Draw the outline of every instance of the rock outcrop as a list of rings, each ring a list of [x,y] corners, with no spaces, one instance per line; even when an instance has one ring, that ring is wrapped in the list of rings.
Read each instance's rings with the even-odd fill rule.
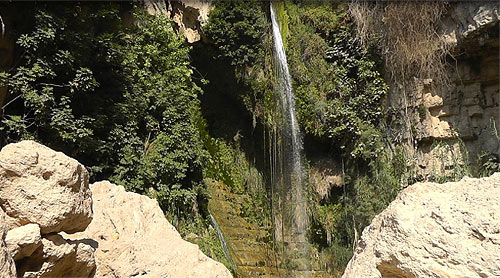
[[[32,141],[23,141],[18,143],[7,145],[0,152],[0,204],[2,215],[1,223],[6,230],[5,245],[8,256],[16,262],[15,266],[11,263],[16,269],[12,276],[3,273],[8,267],[10,261],[1,262],[1,277],[16,277],[16,271],[18,277],[91,277],[95,271],[94,248],[87,240],[74,241],[65,239],[60,233],[72,233],[85,230],[92,219],[92,202],[91,193],[88,183],[89,176],[85,167],[72,158]]]
[[[203,254],[196,245],[184,241],[176,230],[166,219],[157,202],[149,198],[138,194],[125,192],[124,188],[107,182],[99,182],[92,185],[91,190],[88,183],[88,173],[83,165],[59,152],[54,151],[33,141],[24,141],[6,146],[0,151],[0,277],[10,278],[17,277],[42,278],[55,277],[111,277],[115,278],[138,277],[231,277],[231,273],[221,264],[214,261]]]
[[[171,0],[169,8],[173,21],[177,24],[179,33],[184,34],[188,42],[191,43],[197,42],[201,40],[206,41],[202,28],[208,21],[208,14],[214,7],[211,3],[211,1],[195,0]]]
[[[38,224],[42,234],[64,231],[69,233],[83,231],[88,225],[92,218],[91,192],[88,186],[88,173],[84,166],[77,161],[51,149],[33,141],[23,141],[18,143],[5,146],[0,152],[0,206],[8,216],[15,220],[15,225],[20,226],[32,223]]]
[[[145,196],[128,192],[122,187],[105,181],[91,184],[93,199],[94,218],[85,232],[69,236],[73,238],[90,238],[96,241],[97,248],[96,255],[97,268],[96,277],[107,278],[124,277],[146,277],[150,278],[175,277],[232,277],[229,271],[221,264],[210,259],[199,250],[198,246],[184,241],[176,230],[166,219],[157,202]]]
[[[188,43],[193,43],[207,40],[204,36],[202,28],[208,21],[208,17],[209,13],[214,7],[210,0],[170,0],[166,2],[165,0],[145,0],[144,3],[145,10],[150,14],[156,15],[163,14],[172,19],[176,25],[178,33],[183,34]]]
[[[35,251],[32,255],[17,262],[17,272],[21,277],[30,278],[76,277],[80,277],[85,278],[90,277],[94,277],[95,270],[94,249],[91,245],[92,243],[87,240],[74,241],[66,239],[59,234],[51,234],[42,238],[42,246]]]
[[[411,145],[407,149],[415,162],[413,167],[418,179],[426,180],[438,176],[452,176],[457,169],[468,167],[467,163],[476,163],[480,155],[488,155],[500,162],[500,141],[498,137],[498,127],[500,123],[500,98],[499,31],[500,14],[498,3],[487,1],[472,1],[466,2],[454,1],[448,7],[448,11],[442,19],[440,29],[443,41],[452,47],[451,52],[453,59],[449,59],[448,84],[441,84],[438,80],[428,79],[418,79],[412,89],[406,88],[406,93],[396,86],[393,86],[389,102],[394,111],[400,111],[398,116],[394,116],[394,128],[391,132],[396,141]]]
[[[0,209],[0,277],[11,278],[17,277],[14,261],[10,254],[5,241],[6,232],[5,217],[4,211]]]
[[[484,30],[498,23],[500,19],[500,15],[498,3],[491,1],[478,1],[474,3],[468,2],[456,3],[450,6],[449,14],[442,22],[442,28],[448,42],[453,44],[456,46],[463,43],[468,40],[475,39],[479,39],[484,40],[487,33]]]
[[[18,260],[32,255],[34,251],[40,247],[42,243],[41,238],[40,227],[36,224],[28,224],[23,226],[10,230],[7,234],[5,241],[7,245],[9,251],[14,260]]]
[[[477,179],[465,178],[460,181],[442,184],[428,183],[417,183],[403,190],[387,209],[374,218],[370,226],[365,229],[354,255],[348,265],[343,278],[411,277],[470,278],[500,277],[500,172],[488,178]]]

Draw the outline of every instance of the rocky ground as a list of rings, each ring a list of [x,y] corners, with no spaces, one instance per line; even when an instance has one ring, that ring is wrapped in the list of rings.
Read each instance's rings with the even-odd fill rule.
[[[125,192],[124,188],[107,182],[96,182],[89,187],[87,169],[75,160],[32,141],[24,141],[8,145],[0,151],[0,254],[0,277],[154,277],[231,277],[231,273],[221,264],[212,260],[203,254],[196,245],[184,241],[176,230],[165,218],[163,213],[155,200],[133,193]]]

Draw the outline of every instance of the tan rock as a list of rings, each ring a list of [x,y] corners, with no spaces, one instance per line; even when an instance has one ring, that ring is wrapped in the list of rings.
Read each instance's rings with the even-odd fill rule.
[[[60,152],[56,152],[44,146],[32,141],[23,141],[18,143],[6,145],[0,152],[0,205],[7,215],[16,220],[18,226],[36,222],[40,226],[41,234],[63,231],[70,233],[84,230],[90,222],[92,217],[92,204],[91,193],[88,186],[88,173],[84,166]]]
[[[16,260],[32,255],[37,248],[41,246],[41,240],[40,227],[36,224],[28,224],[8,231],[5,241],[9,250],[11,256]]]
[[[35,251],[31,256],[26,258],[18,263],[18,273],[21,277],[30,278],[68,277],[93,277],[95,271],[94,248],[90,245],[88,241],[82,240],[67,240],[58,234],[51,234],[42,239],[42,246]]]
[[[465,278],[500,277],[500,186],[500,172],[488,178],[479,179],[465,178],[460,181],[442,184],[428,183],[417,183],[403,190],[387,209],[374,218],[370,226],[365,229],[354,255],[348,265],[342,278],[413,277],[434,277]]]
[[[208,21],[208,17],[209,13],[214,7],[211,1],[203,0],[173,0],[169,2],[169,14],[178,27],[179,33],[184,35],[189,43],[197,42],[205,39],[202,28]]]
[[[15,264],[7,248],[6,244],[4,240],[6,234],[5,217],[4,211],[0,209],[0,277],[13,278],[17,277]]]
[[[71,235],[71,237],[89,237],[98,242],[96,257],[97,268],[96,277],[108,278],[135,277],[161,278],[166,277],[231,277],[230,272],[221,264],[210,259],[199,250],[198,246],[184,241],[176,230],[166,219],[157,202],[145,196],[125,191],[123,187],[105,181],[92,184],[94,219],[84,233]]]

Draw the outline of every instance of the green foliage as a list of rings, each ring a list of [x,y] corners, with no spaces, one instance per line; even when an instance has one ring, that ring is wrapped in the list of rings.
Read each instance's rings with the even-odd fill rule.
[[[481,177],[486,177],[491,175],[496,172],[500,172],[500,160],[497,155],[491,153],[485,152],[483,152],[478,155],[476,162],[477,166],[476,176]]]
[[[2,119],[1,137],[2,145],[20,139],[31,138],[74,157],[87,166],[93,179],[108,178],[130,190],[156,197],[163,208],[178,217],[190,217],[197,198],[202,195],[202,165],[204,153],[194,118],[200,108],[197,96],[201,91],[191,80],[192,70],[189,64],[189,48],[184,45],[184,40],[174,32],[171,20],[163,16],[149,16],[140,11],[135,14],[136,23],[129,27],[122,26],[121,11],[129,8],[128,4],[108,3],[91,4],[81,3],[66,5],[59,3],[43,3],[32,9],[33,23],[28,29],[17,30],[20,34],[17,43],[23,54],[12,71],[2,75],[2,79],[8,78],[10,97]]]
[[[127,124],[135,136],[130,143],[142,142],[133,149],[126,145],[122,145],[123,152],[119,152],[120,164],[110,179],[129,185],[129,188],[142,193],[147,189],[154,193],[160,203],[185,212],[196,201],[196,192],[192,190],[201,180],[201,163],[200,156],[202,148],[194,118],[199,106],[197,96],[200,91],[191,80],[192,71],[189,67],[188,47],[183,46],[183,40],[174,33],[169,19],[165,17],[155,17],[138,14],[139,23],[132,36],[126,37],[124,43],[117,47],[124,56],[121,64],[127,86],[124,94],[125,102],[118,107],[128,123],[122,123],[110,132],[118,135]],[[118,136],[115,140],[119,142]]]
[[[199,217],[191,220],[189,222],[185,221],[181,223],[182,229],[179,231],[184,239],[192,243],[197,244],[202,252],[211,258],[223,264],[233,273],[234,273],[233,265],[228,259],[225,254],[220,241],[219,240],[217,232],[213,227],[211,227],[207,220],[206,220]]]
[[[204,31],[209,39],[213,42],[218,49],[218,53],[219,57],[229,59],[232,66],[239,66],[251,64],[264,54],[261,46],[262,40],[267,30],[267,24],[265,14],[261,7],[261,2],[253,0],[249,1],[239,0],[222,1],[215,1],[215,9],[211,11],[208,24],[204,27]]]
[[[241,194],[246,192],[254,195],[256,201],[264,196],[257,196],[264,194],[264,184],[263,177],[259,171],[253,166],[249,162],[244,152],[240,148],[238,135],[235,136],[235,142],[229,143],[221,138],[214,138],[209,135],[207,123],[200,115],[197,119],[197,124],[201,137],[204,148],[207,152],[206,157],[206,163],[203,176],[215,180],[220,181],[229,186],[234,193]]]
[[[217,66],[225,68],[223,75],[229,75],[237,80],[237,88],[229,89],[227,95],[244,104],[248,111],[252,113],[254,119],[253,126],[257,125],[257,118],[266,126],[272,126],[275,122],[275,101],[272,86],[272,68],[273,60],[271,52],[272,41],[269,30],[269,24],[264,8],[268,4],[259,1],[230,0],[232,1],[217,1],[215,9],[209,13],[209,22],[203,27],[208,39],[215,45],[215,53],[211,59],[217,60]],[[226,81],[221,79],[220,84]]]
[[[328,271],[342,271],[352,255],[352,249],[356,239],[359,239],[364,228],[369,225],[374,217],[385,209],[396,196],[409,176],[407,168],[409,160],[403,147],[397,147],[394,152],[386,151],[378,154],[376,159],[372,158],[366,167],[353,159],[349,160],[346,166],[347,171],[345,176],[344,185],[342,194],[333,194],[326,200],[315,200],[312,212],[313,226],[312,233],[321,255],[320,261],[325,260],[334,265]]]
[[[329,137],[342,149],[354,157],[361,157],[363,150],[379,148],[375,139],[368,138],[382,117],[382,111],[381,101],[387,92],[388,88],[377,70],[376,64],[372,57],[361,47],[352,34],[352,28],[350,23],[346,22],[342,7],[335,3],[305,3],[297,5],[287,2],[287,10],[290,15],[290,34],[288,40],[288,58],[293,79],[299,120],[306,133],[318,137]],[[377,152],[381,150],[370,150],[370,152]]]

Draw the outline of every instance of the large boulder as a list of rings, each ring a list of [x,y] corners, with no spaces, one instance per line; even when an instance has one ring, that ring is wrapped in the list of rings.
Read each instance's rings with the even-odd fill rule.
[[[15,219],[17,226],[33,223],[38,224],[42,234],[64,231],[70,233],[82,231],[87,227],[92,218],[92,203],[91,192],[88,186],[88,173],[84,166],[77,161],[51,149],[33,141],[23,141],[18,143],[6,145],[0,152],[0,206],[10,218]]]
[[[184,241],[176,230],[166,219],[157,202],[145,196],[128,192],[122,187],[105,181],[92,184],[94,219],[84,233],[70,235],[74,238],[83,237],[91,238],[97,242],[96,260],[97,266],[96,277],[106,278],[145,277],[151,278],[176,277],[231,277],[230,272],[221,264],[210,259],[199,250],[198,246]]]
[[[387,209],[374,218],[370,226],[365,229],[354,255],[348,265],[342,278],[371,278],[390,277],[399,278],[428,277],[471,278],[500,277],[500,172],[488,178],[477,179],[465,178],[460,181],[442,184],[430,183],[417,183],[403,190]]]

